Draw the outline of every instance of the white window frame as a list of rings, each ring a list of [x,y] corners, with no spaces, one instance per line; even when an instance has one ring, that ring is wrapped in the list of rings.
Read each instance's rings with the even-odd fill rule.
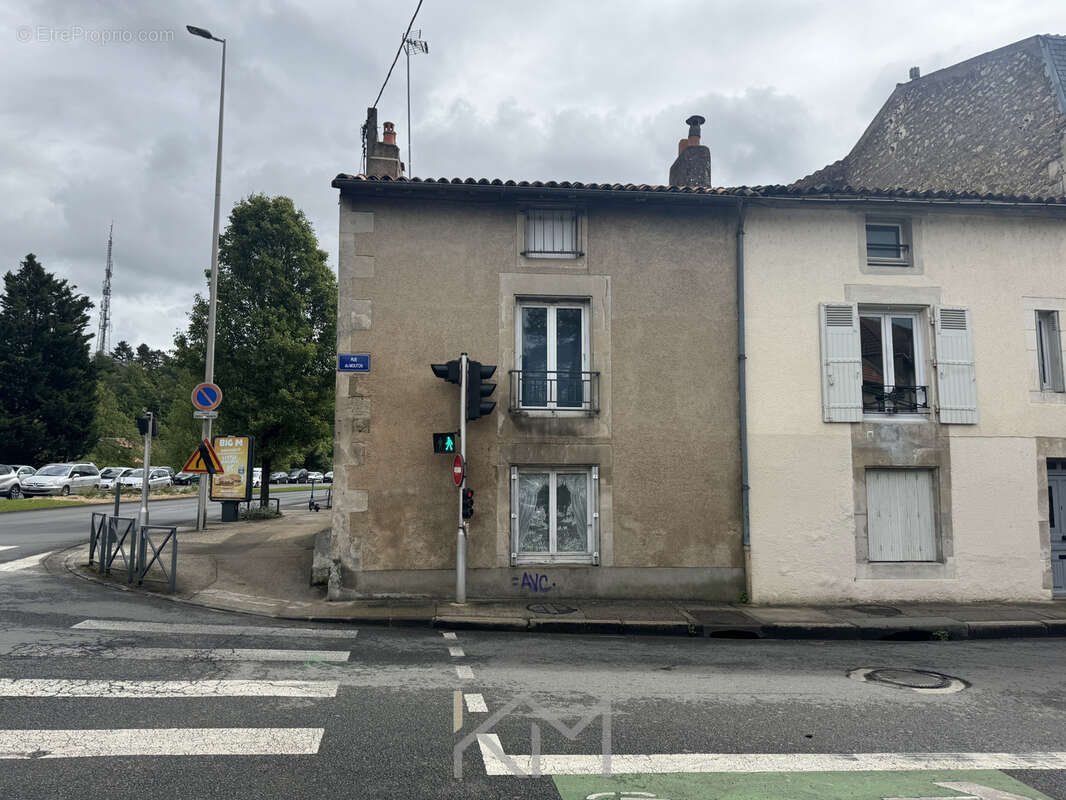
[[[599,545],[599,466],[565,465],[511,465],[511,566],[526,564],[583,564],[596,565],[600,564]],[[541,552],[519,552],[519,477],[522,472],[544,474],[551,474],[549,501],[549,508],[552,512],[549,524],[549,550]],[[587,475],[587,550],[582,552],[557,552],[557,522],[555,514],[556,504],[557,480],[558,474],[583,474]]]
[[[1063,367],[1059,313],[1055,310],[1035,310],[1038,369],[1038,377],[1041,392],[1050,392],[1061,393],[1066,391],[1063,378]]]
[[[532,259],[577,259],[585,255],[580,247],[580,216],[577,208],[570,206],[545,206],[532,206],[524,210],[525,221],[522,256]],[[545,231],[550,215],[563,216],[560,220],[550,219],[553,229],[552,242],[549,248],[545,249]],[[562,226],[558,231],[553,230],[556,225]],[[538,249],[538,233],[541,241]]]
[[[873,307],[860,305],[858,310],[860,353],[861,351],[862,325],[863,318],[880,317],[881,327],[882,358],[885,381],[885,386],[895,386],[894,364],[891,323],[892,318],[906,317],[912,319],[914,340],[915,386],[925,386],[925,402],[928,407],[930,387],[925,378],[925,348],[922,325],[923,313],[917,310],[888,307]],[[894,413],[870,411],[864,409],[864,416],[883,418],[887,416],[911,418],[924,418],[926,414],[908,413]]]
[[[911,250],[908,233],[908,225],[901,221],[871,218],[866,218],[864,226],[864,248],[867,264],[875,266],[909,267],[912,263]],[[869,251],[869,227],[878,227],[895,228],[898,232],[898,237],[900,252],[899,257],[871,255]]]
[[[557,329],[556,322],[558,309],[576,309],[582,312],[582,356],[581,360],[582,382],[582,407],[557,406],[557,380],[548,384],[547,401],[545,405],[526,405],[521,395],[523,384],[520,373],[515,389],[519,394],[518,408],[523,411],[549,411],[557,414],[570,412],[585,415],[591,399],[590,352],[590,304],[588,300],[531,298],[518,300],[516,305],[515,324],[516,337],[515,342],[516,369],[521,373],[523,369],[523,308],[547,308],[547,348],[546,371],[550,373],[557,371]]]

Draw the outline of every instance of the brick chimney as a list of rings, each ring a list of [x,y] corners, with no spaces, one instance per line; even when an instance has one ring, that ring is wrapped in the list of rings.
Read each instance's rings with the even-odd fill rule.
[[[395,125],[391,122],[385,122],[383,140],[378,141],[377,108],[368,108],[365,129],[366,175],[376,177],[389,177],[394,179],[404,176],[404,165],[400,158],[400,149],[396,142]]]
[[[707,122],[703,116],[694,115],[685,120],[689,127],[688,137],[680,140],[678,147],[678,156],[670,168],[669,177],[669,184],[673,186],[711,186],[711,156],[709,147],[700,144],[701,134],[700,126]]]

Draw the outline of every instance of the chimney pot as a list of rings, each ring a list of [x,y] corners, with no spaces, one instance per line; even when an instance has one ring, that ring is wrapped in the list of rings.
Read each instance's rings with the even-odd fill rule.
[[[917,66],[912,66],[909,71],[909,76],[910,80],[917,80],[920,76],[920,68]]]
[[[679,186],[711,186],[711,167],[710,148],[700,144],[701,133],[700,126],[707,122],[703,116],[694,115],[685,120],[689,127],[688,136],[679,141],[677,158],[670,169],[670,185]]]
[[[383,142],[388,145],[396,145],[396,135],[394,123],[387,121],[383,125],[384,132],[383,135]]]

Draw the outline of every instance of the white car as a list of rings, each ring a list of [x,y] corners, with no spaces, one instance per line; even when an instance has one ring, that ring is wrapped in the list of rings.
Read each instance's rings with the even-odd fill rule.
[[[72,493],[82,492],[100,487],[100,474],[98,469],[93,463],[54,463],[43,466],[32,476],[26,479],[22,485],[22,493],[27,496],[42,495],[57,495],[66,496]]]
[[[324,478],[323,473],[319,472],[309,472],[307,478],[308,482],[314,481],[315,482],[323,482]]]
[[[150,468],[149,477],[149,490],[172,486],[173,484],[173,479],[167,470],[162,468]],[[144,470],[140,468],[133,470],[127,475],[120,478],[119,481],[123,488],[139,491],[142,487]]]
[[[253,470],[252,487],[257,488],[261,487],[262,477],[262,468],[256,466]]]
[[[107,467],[100,472],[100,488],[107,490],[113,489],[119,480],[133,472],[133,468],[117,467]]]

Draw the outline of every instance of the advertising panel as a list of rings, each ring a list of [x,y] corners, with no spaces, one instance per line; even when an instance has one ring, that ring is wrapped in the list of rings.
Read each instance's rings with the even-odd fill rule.
[[[224,473],[211,476],[210,497],[212,501],[246,501],[251,499],[252,495],[254,447],[254,439],[249,436],[220,436],[214,438],[213,447],[223,468]]]

